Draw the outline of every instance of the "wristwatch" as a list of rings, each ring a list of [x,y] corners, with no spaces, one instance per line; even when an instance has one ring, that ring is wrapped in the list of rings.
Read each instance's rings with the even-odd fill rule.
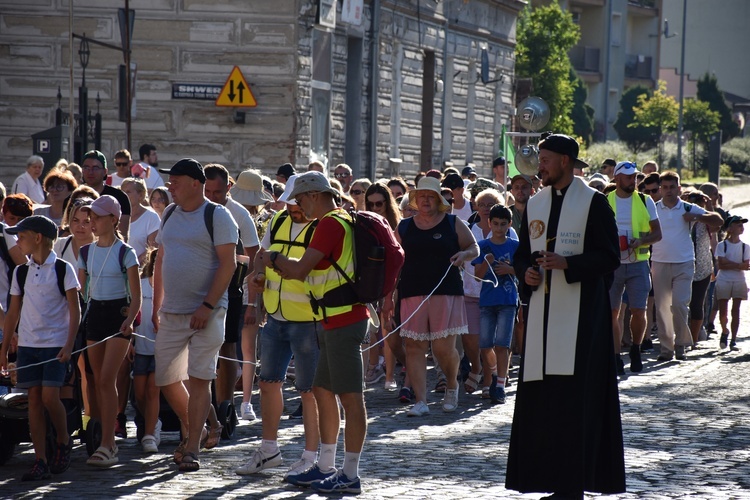
[[[276,251],[272,251],[269,256],[270,262],[273,269],[278,271],[279,270],[275,262],[280,252]]]

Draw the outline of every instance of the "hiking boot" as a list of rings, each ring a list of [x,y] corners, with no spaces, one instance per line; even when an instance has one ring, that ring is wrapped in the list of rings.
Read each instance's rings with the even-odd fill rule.
[[[358,477],[351,479],[346,476],[342,471],[337,471],[336,473],[321,481],[314,482],[310,485],[312,490],[322,493],[352,493],[357,494],[361,493],[361,487],[360,480]]]
[[[22,476],[21,481],[33,481],[51,478],[51,473],[47,464],[43,460],[37,459],[34,463],[30,470]]]
[[[259,449],[254,451],[250,459],[246,464],[239,467],[235,470],[236,474],[241,475],[247,475],[256,473],[262,470],[275,467],[282,464],[283,460],[280,450],[277,449],[275,453],[268,453]]]
[[[641,357],[641,348],[637,345],[633,345],[630,349],[630,371],[633,373],[640,373],[643,369],[643,365]]]

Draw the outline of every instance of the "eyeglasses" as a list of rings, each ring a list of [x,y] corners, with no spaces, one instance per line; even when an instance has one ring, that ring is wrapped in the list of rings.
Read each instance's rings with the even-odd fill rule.
[[[385,201],[381,200],[377,201],[373,201],[375,202],[370,201],[366,201],[366,207],[369,208],[378,207],[376,208],[381,208],[385,205]]]
[[[357,196],[362,195],[365,191],[357,189],[353,189],[355,190],[350,190],[350,194]]]
[[[48,186],[48,192],[51,191],[63,191],[70,188],[67,184],[61,183],[55,183],[55,184]]]
[[[88,172],[100,170],[104,169],[103,168],[102,166],[92,166],[88,165],[82,167],[82,170]]]
[[[300,205],[301,199],[304,196],[311,194],[311,192],[304,192],[306,193],[301,193],[294,198],[297,205]]]
[[[336,178],[345,178],[349,176],[350,174],[346,172],[344,173],[335,173],[334,176]]]
[[[648,194],[654,194],[658,192],[659,190],[658,186],[657,188],[651,189],[645,189],[644,188],[643,193]]]
[[[128,166],[129,164],[129,162],[115,162],[115,165],[118,166]]]
[[[495,205],[491,203],[480,203],[476,205],[478,206],[476,207],[483,209],[490,209]]]

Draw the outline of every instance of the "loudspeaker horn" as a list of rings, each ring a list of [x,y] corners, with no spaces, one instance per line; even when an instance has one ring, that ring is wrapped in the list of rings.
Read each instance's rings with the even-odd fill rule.
[[[535,132],[545,127],[549,121],[550,117],[550,109],[546,102],[540,97],[531,96],[523,100],[518,107],[518,114],[521,127],[529,131]]]
[[[521,174],[531,177],[536,175],[538,172],[539,161],[538,156],[538,150],[536,146],[532,144],[528,144],[520,147],[517,151],[515,157],[515,166]]]

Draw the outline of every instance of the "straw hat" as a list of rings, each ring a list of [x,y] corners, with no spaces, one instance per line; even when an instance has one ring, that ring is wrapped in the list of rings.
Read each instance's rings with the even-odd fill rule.
[[[432,177],[425,176],[419,180],[417,187],[409,192],[409,203],[414,205],[416,196],[419,191],[430,191],[436,193],[442,205],[446,207],[450,207],[450,205],[442,195],[441,190],[440,180]]]
[[[230,190],[230,194],[234,200],[243,205],[254,206],[261,206],[268,202],[275,201],[271,195],[265,192],[261,175],[256,171],[248,170],[240,173],[240,174],[232,188]]]

